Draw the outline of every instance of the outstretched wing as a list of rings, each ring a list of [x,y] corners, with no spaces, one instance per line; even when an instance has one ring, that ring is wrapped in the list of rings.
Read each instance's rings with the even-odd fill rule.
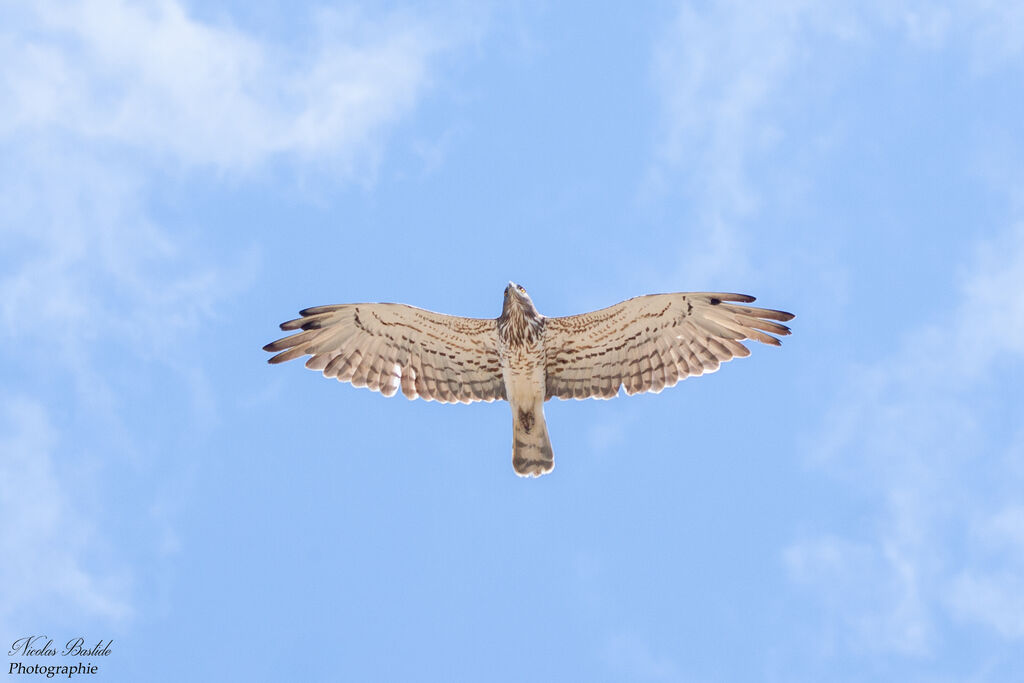
[[[452,403],[456,402],[489,401],[506,398],[497,347],[497,331],[495,320],[465,318],[440,314],[401,304],[373,303],[312,307],[300,312],[301,318],[281,324],[281,330],[301,330],[265,346],[264,350],[277,353],[268,362],[279,363],[307,355],[306,367],[322,371],[324,375],[391,396],[400,388],[406,397]]]
[[[546,398],[613,398],[622,385],[628,395],[649,391],[658,392],[690,375],[699,375],[717,370],[721,362],[749,355],[749,350],[739,341],[749,339],[778,346],[778,339],[766,333],[789,335],[789,328],[773,321],[788,321],[795,316],[786,312],[750,307],[727,302],[751,303],[755,297],[726,293],[675,293],[641,296],[592,313],[545,320]]]

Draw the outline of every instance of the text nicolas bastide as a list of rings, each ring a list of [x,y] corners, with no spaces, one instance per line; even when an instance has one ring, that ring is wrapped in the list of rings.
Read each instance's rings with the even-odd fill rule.
[[[8,674],[28,674],[45,675],[48,679],[57,676],[70,678],[75,675],[87,675],[99,673],[99,665],[80,660],[98,657],[108,657],[111,653],[112,640],[100,641],[94,645],[88,645],[83,637],[69,639],[62,648],[58,649],[53,640],[44,635],[22,637],[14,641],[7,656],[29,659],[27,661],[11,661]],[[48,658],[57,657],[79,659],[76,663],[45,664],[32,661],[35,657]]]

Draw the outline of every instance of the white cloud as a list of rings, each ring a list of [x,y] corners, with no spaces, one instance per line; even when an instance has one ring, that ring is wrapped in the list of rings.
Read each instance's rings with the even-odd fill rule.
[[[887,538],[878,546],[832,536],[822,536],[793,544],[784,551],[784,561],[792,579],[814,591],[830,612],[840,616],[848,645],[854,649],[870,651],[885,650],[908,654],[920,654],[927,650],[931,636],[927,612],[929,607],[921,594],[921,581],[915,566],[906,556],[900,538]]]
[[[916,0],[906,0],[897,3],[880,1],[870,8],[870,13],[885,25],[900,29],[914,45],[931,49],[943,48],[951,44],[965,51],[975,72],[984,73],[1013,63],[1024,51],[1024,7],[1018,3],[966,0],[941,4]]]
[[[229,263],[215,263],[193,244],[199,237],[177,236],[148,217],[140,175],[74,152],[57,152],[40,155],[21,149],[0,162],[0,174],[16,181],[0,189],[0,213],[6,220],[1,232],[18,258],[0,277],[0,317],[8,343],[28,343],[32,356],[58,368],[70,368],[75,375],[90,372],[89,354],[94,351],[128,351],[142,358],[160,357],[182,333],[192,332],[218,305],[252,281],[256,255],[248,246],[229,256]]]
[[[215,25],[195,19],[176,1],[128,3],[117,0],[91,0],[81,3],[38,2],[22,6],[0,32],[1,88],[10,95],[0,110],[0,137],[7,145],[0,166],[0,233],[20,262],[0,278],[0,316],[15,336],[38,333],[45,322],[47,344],[65,353],[109,329],[117,339],[132,334],[156,343],[183,327],[191,327],[252,271],[255,255],[242,253],[229,267],[195,258],[200,248],[149,217],[150,158],[166,158],[187,166],[213,166],[224,172],[241,172],[283,154],[349,169],[359,156],[374,156],[378,132],[411,109],[430,83],[429,62],[445,45],[426,20],[399,14],[373,19],[355,13],[323,12],[315,18],[320,31],[295,53],[284,45],[269,45],[228,25]]]
[[[978,532],[1023,501],[1024,455],[1004,443],[1007,405],[994,405],[989,395],[1020,395],[1002,369],[1024,356],[1024,305],[1015,295],[1024,279],[1024,228],[1022,224],[979,246],[958,272],[960,298],[949,303],[947,315],[931,324],[915,318],[912,298],[902,327],[884,332],[899,341],[885,358],[846,370],[849,376],[818,434],[809,437],[815,465],[851,484],[871,514],[852,538],[825,531],[793,542],[782,555],[792,578],[820,599],[837,636],[851,649],[922,655],[942,639],[941,622],[955,619],[1012,638],[1021,637],[1017,535]],[[665,122],[651,181],[659,193],[680,188],[691,200],[699,224],[686,243],[681,266],[687,277],[711,280],[728,270],[731,280],[751,270],[755,240],[751,225],[786,173],[790,184],[800,188],[799,167],[771,168],[770,177],[756,174],[760,165],[791,136],[810,142],[787,103],[812,99],[809,86],[826,91],[854,72],[848,54],[868,54],[882,40],[904,40],[921,50],[948,50],[968,57],[974,76],[1015,64],[1024,30],[1005,3],[878,3],[863,5],[790,1],[755,7],[729,0],[709,4],[684,2],[655,50],[655,82],[662,94]],[[987,549],[958,553],[960,543]],[[989,491],[985,499],[970,491]]]
[[[316,18],[317,31],[297,54],[293,46],[268,44],[230,26],[197,21],[176,1],[129,3],[118,0],[91,0],[80,3],[33,2],[21,11],[23,26],[0,41],[0,56],[5,62],[3,89],[11,94],[0,117],[0,134],[63,133],[95,143],[114,143],[185,164],[208,165],[229,170],[243,169],[283,154],[351,166],[359,156],[372,156],[379,131],[410,111],[430,84],[430,61],[446,47],[441,33],[424,20],[398,15],[373,20],[356,13],[324,12]]]
[[[22,397],[0,396],[0,482],[0,518],[4,519],[0,547],[4,560],[0,565],[0,620],[7,627],[17,626],[10,622],[25,609],[45,603],[67,616],[74,612],[116,620],[130,616],[131,610],[128,601],[129,585],[123,576],[99,575],[86,566],[82,558],[96,531],[70,502],[72,498],[61,481],[53,454],[62,445],[44,407],[37,402]],[[6,628],[5,633],[17,632],[18,628]]]
[[[752,6],[720,1],[700,12],[685,2],[655,52],[655,80],[665,99],[665,135],[658,153],[663,163],[687,166],[698,187],[718,211],[750,212],[758,202],[747,175],[748,158],[777,138],[777,123],[764,115],[799,56],[799,41],[805,38],[803,16],[813,4],[798,2]]]
[[[697,224],[680,225],[680,233],[694,235],[685,240],[680,270],[689,280],[712,281],[727,272],[731,279],[759,274],[765,267],[750,250],[753,243],[750,224],[769,198],[803,193],[808,182],[796,162],[774,152],[791,140],[800,139],[797,151],[828,142],[841,120],[830,122],[819,130],[808,130],[791,108],[792,102],[813,103],[855,72],[857,55],[864,55],[884,39],[904,40],[924,50],[954,49],[967,55],[976,73],[986,73],[998,67],[1017,64],[1024,49],[1024,8],[1019,3],[973,2],[967,0],[946,5],[909,0],[902,2],[852,3],[799,0],[755,4],[729,0],[706,3],[682,2],[654,48],[652,76],[662,102],[662,123],[644,192],[654,196],[683,192],[691,201]]]
[[[1024,453],[1013,447],[1016,437],[1000,427],[1009,412],[1020,412],[989,397],[1020,395],[1006,368],[1024,364],[1024,302],[1014,294],[1024,280],[1024,223],[978,248],[960,286],[961,295],[941,321],[906,331],[900,348],[871,366],[854,369],[819,437],[814,440],[814,461],[879,502],[866,539],[857,541],[827,535],[798,541],[785,551],[785,560],[795,581],[813,588],[854,633],[854,641],[866,647],[924,654],[936,644],[936,624],[951,617],[985,625],[1007,638],[1024,638],[1018,578],[1024,567]],[[960,543],[967,543],[968,551],[955,550]]]
[[[20,382],[19,397],[3,404],[4,431],[0,448],[0,493],[5,524],[0,529],[0,548],[9,559],[0,576],[9,595],[0,601],[0,615],[43,613],[52,598],[69,601],[84,613],[115,621],[132,613],[126,589],[106,575],[131,575],[123,555],[146,556],[145,550],[108,556],[111,571],[100,572],[82,559],[97,552],[88,535],[62,536],[61,527],[89,530],[105,512],[77,504],[67,467],[74,448],[86,453],[95,469],[136,462],[162,448],[129,422],[119,382],[158,383],[192,397],[197,415],[215,414],[216,404],[199,357],[189,351],[198,328],[255,279],[259,253],[244,242],[221,255],[199,231],[185,232],[154,217],[150,199],[156,183],[172,182],[183,173],[240,177],[284,158],[298,170],[320,165],[339,183],[371,170],[388,128],[413,110],[431,84],[434,59],[451,45],[456,26],[438,27],[419,15],[323,12],[309,21],[320,27],[304,41],[273,43],[231,25],[199,19],[174,0],[133,3],[111,0],[65,3],[44,1],[5,7],[0,29],[0,90],[6,94],[0,112],[0,239],[4,244],[4,267],[0,274],[0,332],[6,348],[17,351],[3,363]],[[158,524],[149,557],[172,551],[179,544],[167,506],[137,512]],[[47,418],[47,414],[72,414],[72,429],[95,428],[103,437],[61,432]],[[104,504],[103,482],[97,482],[96,498]],[[141,487],[166,485],[139,477]]]
[[[711,280],[724,272],[741,273],[751,268],[741,224],[760,209],[765,183],[752,176],[752,164],[776,147],[787,132],[784,127],[786,93],[795,87],[794,75],[806,66],[811,58],[810,42],[823,35],[847,41],[858,32],[857,20],[841,7],[823,8],[820,3],[792,0],[783,3],[755,4],[728,1],[696,6],[684,2],[655,49],[654,81],[663,98],[663,130],[648,185],[661,193],[678,186],[692,197],[700,227],[684,258],[684,273],[697,280]],[[784,169],[774,168],[775,177],[785,173]]]
[[[952,582],[949,601],[951,607],[958,616],[966,620],[983,624],[994,629],[1005,638],[1024,639],[1024,582],[1019,569],[1014,571],[1005,571],[990,573],[971,571],[957,576]]]
[[[1024,502],[1019,495],[1014,502],[983,517],[974,524],[968,535],[974,561],[954,576],[949,590],[948,605],[955,615],[963,620],[988,626],[1007,639],[1024,639]],[[1024,466],[1024,458],[1019,458],[1020,464]],[[1018,477],[1017,481],[1024,481],[1024,477]]]

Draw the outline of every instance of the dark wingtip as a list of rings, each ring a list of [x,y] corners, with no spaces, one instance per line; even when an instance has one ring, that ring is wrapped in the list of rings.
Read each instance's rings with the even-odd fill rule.
[[[289,347],[293,346],[292,340],[292,336],[288,336],[269,343],[263,347],[263,350],[269,352],[277,352],[288,349]]]
[[[268,360],[268,364],[279,364],[291,360],[304,354],[296,348],[291,348],[277,354],[269,359]]]
[[[343,307],[345,305],[327,305],[311,307],[304,309],[299,312],[301,316],[306,317],[313,315],[335,311]]]
[[[709,297],[709,303],[712,305],[719,305],[725,302],[731,302],[750,303],[756,301],[756,297],[748,295],[728,292],[717,292]]]
[[[766,320],[779,321],[788,321],[793,319],[795,315],[789,312],[772,309],[753,309],[758,316]]]

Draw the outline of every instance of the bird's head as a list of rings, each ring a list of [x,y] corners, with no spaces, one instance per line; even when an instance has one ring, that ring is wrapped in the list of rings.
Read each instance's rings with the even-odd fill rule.
[[[525,288],[515,283],[510,281],[504,292],[504,296],[503,315],[514,309],[534,317],[538,315],[532,301],[527,293]]]

